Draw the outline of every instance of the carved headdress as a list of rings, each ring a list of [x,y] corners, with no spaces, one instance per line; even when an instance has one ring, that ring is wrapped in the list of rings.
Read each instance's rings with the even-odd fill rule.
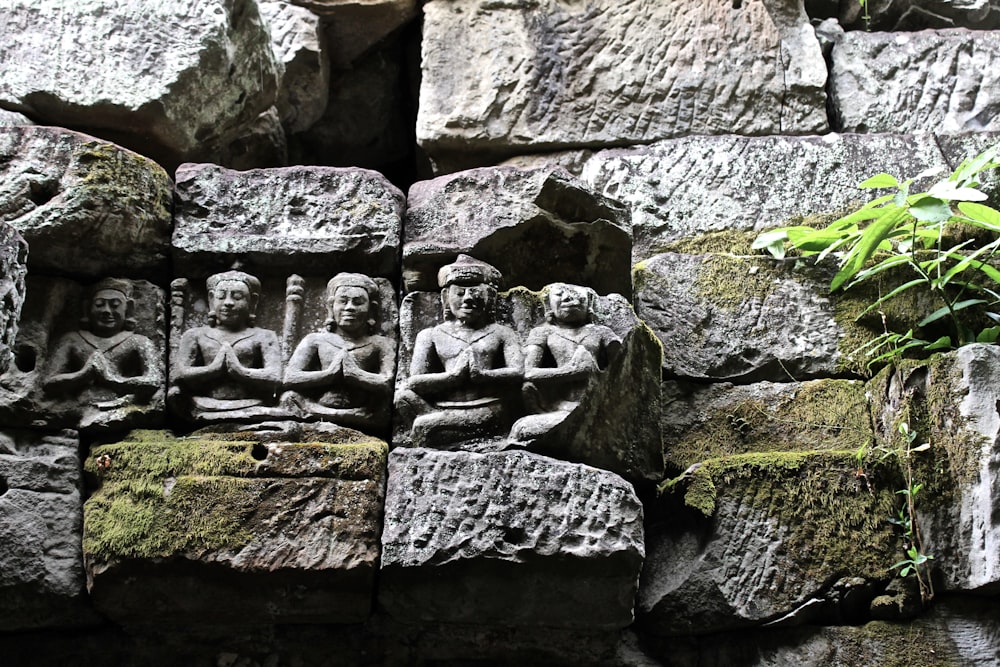
[[[440,287],[445,288],[453,284],[462,285],[469,285],[486,284],[498,290],[502,283],[502,276],[499,270],[491,265],[461,253],[454,263],[443,266],[438,273],[438,282]]]

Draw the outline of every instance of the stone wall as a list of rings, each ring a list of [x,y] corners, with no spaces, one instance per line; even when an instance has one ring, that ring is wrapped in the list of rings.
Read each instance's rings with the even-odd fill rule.
[[[130,0],[21,1],[0,8],[0,129],[0,284],[5,285],[0,355],[0,656],[11,665],[343,665],[589,664],[598,665],[985,665],[1000,662],[1000,627],[990,610],[1000,586],[997,459],[999,352],[984,344],[871,372],[852,351],[882,331],[879,317],[859,317],[866,294],[828,293],[829,271],[773,260],[749,247],[762,229],[830,219],[865,200],[856,183],[883,170],[901,178],[956,164],[996,142],[1000,112],[993,83],[998,9],[988,2],[871,1],[866,19],[852,0],[567,1],[407,0],[208,0],[155,10]],[[902,420],[932,445],[920,464],[927,483],[919,517],[933,561],[934,601],[923,605],[913,579],[899,577],[898,472],[859,450],[892,442]]]

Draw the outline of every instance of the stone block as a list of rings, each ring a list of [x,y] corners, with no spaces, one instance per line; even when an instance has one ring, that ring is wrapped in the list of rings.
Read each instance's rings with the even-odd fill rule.
[[[386,469],[386,443],[343,429],[312,429],[287,426],[276,433],[198,433],[182,439],[165,432],[137,431],[126,441],[94,448],[85,468],[100,484],[85,505],[83,547],[90,593],[96,607],[115,621],[131,625],[160,624],[259,625],[277,623],[360,623],[368,616],[374,593]]]
[[[867,603],[874,597],[873,584],[884,582],[901,552],[899,535],[885,517],[894,516],[897,496],[889,473],[881,468],[868,469],[869,480],[858,476],[854,451],[750,453],[705,461],[664,486],[665,494],[648,525],[647,550],[636,610],[638,627],[651,635],[670,636],[698,635],[754,626],[856,622],[867,617]],[[852,615],[845,606],[854,593],[866,598]]]
[[[825,104],[826,69],[817,39],[801,4],[793,0],[748,0],[735,7],[727,0],[693,3],[593,0],[571,4],[549,0],[528,3],[475,0],[463,2],[431,1],[424,6],[422,78],[416,134],[418,142],[436,164],[439,174],[487,164],[514,154],[566,148],[628,145],[693,134],[815,134],[827,131]]]
[[[360,271],[375,276],[391,276],[397,272],[404,196],[381,175],[368,170],[319,167],[295,167],[238,172],[210,164],[184,165],[177,172],[175,227],[172,243],[176,274],[194,278],[228,268],[238,259],[250,268],[326,275],[341,271]]]
[[[214,160],[217,152],[242,135],[246,126],[275,102],[279,67],[274,58],[267,29],[253,0],[213,0],[206,2],[156,5],[130,0],[88,0],[68,5],[60,0],[14,0],[0,10],[0,33],[19,36],[0,48],[0,67],[6,74],[0,82],[0,102],[7,108],[27,113],[39,122],[82,129],[137,151],[173,168],[182,161]]]
[[[416,0],[292,0],[294,4],[304,7],[326,19],[326,30],[330,43],[331,58],[336,67],[345,67],[356,62],[358,58],[368,52],[380,42],[419,15],[419,7]]]
[[[865,383],[857,380],[824,379],[802,382],[762,382],[743,386],[720,382],[707,384],[667,381],[663,385],[663,407],[661,421],[664,447],[669,465],[678,473],[704,460],[754,452],[810,451],[823,450],[855,451],[874,442]]]
[[[52,428],[70,427],[87,432],[127,431],[132,428],[158,426],[163,424],[166,369],[166,327],[163,290],[146,281],[112,278],[86,284],[64,279],[31,275],[27,278],[28,294],[14,347],[13,365],[0,378],[0,424],[14,426],[27,424]]]
[[[641,505],[630,485],[615,475],[578,464],[563,463],[530,453],[483,454],[398,448],[390,456],[379,602],[395,619],[412,624],[443,622],[463,625],[548,627],[599,630],[622,628],[631,622],[637,576],[644,554]]]
[[[596,192],[624,203],[630,210],[634,243],[633,261],[641,261],[666,250],[672,242],[710,232],[729,230],[758,232],[775,227],[801,223],[801,219],[846,213],[848,208],[873,198],[880,193],[856,188],[859,183],[880,172],[890,172],[901,180],[913,177],[932,167],[948,167],[932,135],[831,135],[819,137],[747,137],[739,136],[685,137],[637,147],[601,151],[584,160],[580,179]],[[928,181],[919,181],[914,187],[931,185]]]
[[[998,88],[998,61],[1000,57],[1000,33],[991,30],[977,31],[958,28],[900,33],[853,31],[847,33],[834,47],[830,75],[830,93],[838,131],[867,133],[898,132],[944,132],[995,131],[1000,129],[1000,96],[995,92]]]
[[[0,435],[0,532],[4,536],[0,543],[0,629],[4,632],[31,630],[47,627],[66,627],[96,622],[96,617],[90,609],[85,595],[83,560],[80,548],[82,509],[79,440],[75,432],[69,431],[49,435],[18,429],[6,429]]]
[[[568,281],[592,287],[601,294],[616,293],[630,295],[631,238],[628,212],[617,202],[589,191],[587,187],[561,170],[548,167],[536,169],[486,168],[471,170],[413,184],[408,193],[403,249],[404,284],[408,290],[436,290],[436,271],[464,252],[498,267],[509,285],[538,289],[550,282]]]
[[[167,272],[171,221],[171,182],[165,171],[151,160],[90,136],[53,127],[16,126],[0,128],[0,220],[12,224],[30,245],[29,267],[32,271],[76,275],[92,279],[110,275],[164,276]]]

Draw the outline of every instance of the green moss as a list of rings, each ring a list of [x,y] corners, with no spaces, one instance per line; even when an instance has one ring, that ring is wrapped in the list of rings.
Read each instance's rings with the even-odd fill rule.
[[[657,246],[654,250],[655,254],[669,252],[684,254],[720,254],[751,255],[756,253],[751,246],[758,233],[751,230],[724,230],[702,234],[698,236],[679,239]]]
[[[961,664],[958,653],[953,646],[942,645],[941,633],[926,634],[912,623],[893,623],[882,621],[873,621],[859,628],[845,628],[837,631],[837,664],[849,664],[854,665],[877,664],[881,667],[956,667]]]
[[[835,576],[859,576],[876,579],[886,577],[898,549],[898,538],[885,518],[895,514],[897,480],[890,468],[877,466],[868,471],[868,483],[856,476],[854,452],[831,451],[827,452],[785,452],[748,454],[704,461],[697,469],[664,486],[665,491],[682,494],[684,504],[706,515],[713,513],[724,497],[742,505],[748,505],[774,520],[786,532],[784,549],[794,554],[794,561],[810,576],[823,579]]]
[[[801,383],[796,389],[764,400],[752,397],[719,407],[705,420],[695,424],[679,437],[670,442],[667,452],[669,462],[678,469],[684,469],[697,462],[707,459],[753,452],[832,450],[855,450],[872,442],[873,437],[864,385],[860,382],[844,380],[818,380]]]
[[[695,282],[695,288],[699,297],[726,311],[735,311],[745,302],[754,298],[763,300],[772,292],[782,272],[773,261],[766,257],[750,258],[717,254],[709,256],[702,264]]]
[[[176,438],[164,431],[135,431],[127,441],[95,447],[85,464],[86,470],[102,484],[84,506],[84,553],[93,560],[106,561],[128,558],[154,558],[228,548],[236,548],[247,543],[255,533],[258,507],[272,486],[283,483],[280,478],[299,477],[335,477],[341,479],[380,479],[384,474],[388,446],[377,440],[344,444],[322,443],[284,443],[265,446],[256,438],[235,437],[230,439],[210,437]]]
[[[137,225],[154,224],[158,227],[168,223],[171,217],[172,191],[170,178],[162,167],[146,157],[124,150],[110,143],[91,141],[81,144],[74,152],[75,175],[79,180],[79,187],[88,197],[101,201],[112,210],[121,210],[133,217],[140,216],[133,223]],[[166,221],[157,224],[153,221]]]

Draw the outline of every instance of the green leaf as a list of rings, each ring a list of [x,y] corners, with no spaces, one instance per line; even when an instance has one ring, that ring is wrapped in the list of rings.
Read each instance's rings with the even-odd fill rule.
[[[887,209],[886,214],[875,220],[865,229],[859,241],[850,251],[840,271],[836,274],[831,283],[830,290],[832,292],[837,290],[863,268],[865,264],[883,241],[889,236],[899,223],[907,219],[907,215],[904,210],[897,208]]]
[[[977,343],[996,343],[1000,335],[1000,326],[995,326],[993,327],[985,328],[977,335],[976,340]]]
[[[858,185],[858,188],[863,189],[867,189],[893,187],[898,187],[899,183],[895,177],[887,173],[883,172],[869,178]]]
[[[765,249],[776,259],[784,259],[785,255],[785,242],[789,237],[784,229],[778,229],[760,234],[754,241],[750,247],[755,250]]]
[[[951,207],[945,202],[938,198],[929,196],[923,196],[916,203],[910,206],[909,211],[918,221],[933,223],[947,221],[952,215]]]
[[[968,299],[952,305],[950,309],[946,306],[940,308],[929,315],[919,322],[917,326],[922,327],[943,317],[953,312],[978,304],[987,303],[985,299]]]
[[[928,190],[928,194],[939,199],[957,201],[984,201],[988,199],[987,195],[976,189],[968,187],[963,187],[957,182],[950,180],[945,180],[937,183]]]
[[[1000,212],[989,206],[972,202],[964,201],[957,204],[958,208],[966,217],[969,223],[995,231],[1000,231]]]
[[[953,348],[950,336],[943,336],[931,343],[926,343],[923,348],[925,351],[932,351],[944,349],[949,349]]]

